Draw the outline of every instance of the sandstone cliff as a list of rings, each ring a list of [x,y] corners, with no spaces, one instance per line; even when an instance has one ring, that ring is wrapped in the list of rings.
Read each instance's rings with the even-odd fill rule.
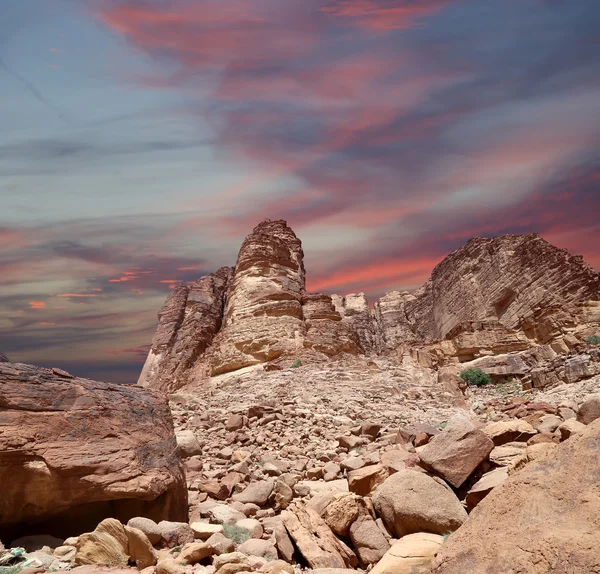
[[[400,363],[435,369],[502,355],[502,366],[496,374],[510,376],[527,374],[559,356],[578,354],[586,336],[600,328],[600,275],[579,257],[551,245],[536,234],[516,235],[473,239],[446,257],[433,271],[430,279],[414,293],[391,291],[370,307],[363,293],[340,296],[306,292],[302,244],[285,222],[265,220],[244,240],[234,269],[225,267],[190,286],[177,286],[159,313],[159,325],[138,384],[170,392],[193,381],[258,364],[304,357],[333,357],[344,353],[396,356]],[[544,360],[522,358],[520,353],[533,353]],[[528,366],[515,373],[513,366],[520,362]],[[593,366],[587,376],[596,373]]]

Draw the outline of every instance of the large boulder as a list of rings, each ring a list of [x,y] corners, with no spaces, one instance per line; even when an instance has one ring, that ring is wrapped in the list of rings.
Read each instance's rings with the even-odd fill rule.
[[[468,419],[461,417],[450,422],[444,431],[433,438],[419,454],[421,461],[428,467],[455,487],[460,487],[482,461],[486,460],[494,446],[492,439],[479,429]]]
[[[158,519],[187,520],[187,494],[183,466],[178,456],[171,415],[165,398],[150,391],[131,386],[80,379],[58,369],[47,369],[22,364],[0,363],[0,481],[2,492],[0,499],[0,538],[5,531],[15,538],[33,528],[51,534],[66,536],[93,529],[104,517],[113,516],[124,522],[133,517],[142,516]]]
[[[452,535],[440,551],[435,561],[434,574],[503,574],[509,572],[521,572],[529,574],[589,573],[600,572],[600,554],[597,549],[600,535],[600,420],[595,420],[583,433],[575,435],[538,458],[510,477],[480,502],[460,529]]]
[[[577,421],[585,425],[589,424],[600,417],[600,394],[596,394],[588,397],[580,407],[578,413],[577,417]]]
[[[407,469],[391,475],[375,492],[373,502],[378,514],[383,520],[389,530],[399,538],[408,534],[419,532],[428,532],[436,534],[443,534],[454,531],[461,526],[467,517],[467,513],[456,496],[449,487],[443,485],[435,479],[423,473]]]

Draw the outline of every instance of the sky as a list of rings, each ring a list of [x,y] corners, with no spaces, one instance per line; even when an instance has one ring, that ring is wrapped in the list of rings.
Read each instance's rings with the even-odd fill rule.
[[[598,271],[600,264],[600,5],[596,0],[0,0],[0,348],[11,360],[63,368],[79,376],[129,383],[136,381],[157,323],[157,313],[174,284],[189,282],[235,261],[242,240],[263,218],[286,219],[304,243],[307,289],[329,293],[366,292],[371,303],[388,290],[418,288],[444,256],[475,236],[536,232],[554,244],[581,255]]]

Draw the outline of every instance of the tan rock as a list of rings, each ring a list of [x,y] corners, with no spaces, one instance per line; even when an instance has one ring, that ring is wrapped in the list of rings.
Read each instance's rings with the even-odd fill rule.
[[[600,420],[590,424],[583,433],[574,436],[510,477],[487,496],[473,511],[463,526],[447,540],[435,560],[434,574],[490,574],[494,572],[526,572],[530,574],[546,574],[550,572],[600,572],[600,555],[597,551],[597,542],[600,538],[600,499],[596,481],[589,479],[597,473],[598,446],[600,442]]]
[[[158,562],[156,566],[156,574],[185,574],[185,569],[183,565],[172,558],[167,558]]]
[[[495,446],[500,446],[510,442],[525,442],[535,435],[536,431],[532,425],[520,419],[515,419],[507,421],[499,421],[489,424],[481,429],[493,442]]]
[[[129,557],[125,551],[122,543],[112,536],[104,532],[91,532],[79,536],[76,547],[77,551],[74,561],[74,565],[78,566],[83,565],[100,565],[112,567],[124,567],[128,565]]]
[[[354,567],[357,563],[356,558],[350,549],[345,546],[340,540],[336,538],[321,517],[313,510],[298,504],[293,504],[282,512],[282,518],[288,533],[311,568],[337,568]]]
[[[127,522],[127,526],[141,530],[145,534],[152,545],[157,544],[161,539],[161,533],[157,523],[150,519],[143,517],[134,517]]]
[[[269,560],[276,560],[278,556],[276,547],[273,543],[267,540],[254,539],[250,539],[242,543],[238,548],[239,551],[245,554],[254,556],[263,557]]]
[[[184,430],[177,433],[176,434],[177,445],[182,458],[188,458],[202,453],[202,449],[197,438],[192,430]]]
[[[136,528],[125,526],[125,530],[128,540],[129,556],[131,561],[134,562],[139,571],[145,568],[156,565],[157,561],[157,554],[148,538],[144,532]]]
[[[508,476],[508,467],[500,467],[485,474],[473,485],[467,494],[465,501],[468,509],[471,510],[492,491],[491,490],[504,482]]]
[[[473,423],[465,419],[460,419],[453,423],[449,422],[444,431],[434,437],[418,455],[422,462],[455,487],[460,487],[480,463],[487,459],[494,446],[493,441],[483,432],[475,427]]]
[[[212,524],[204,522],[195,522],[190,525],[195,537],[202,540],[206,540],[216,533],[223,533],[223,524]]]
[[[406,461],[411,458],[411,453],[403,449],[396,449],[392,450],[386,451],[381,454],[381,464],[387,469],[390,474],[406,468]]]
[[[361,496],[367,496],[374,492],[377,487],[385,481],[389,474],[386,468],[379,463],[348,472],[348,486],[350,491]]]
[[[352,522],[349,528],[349,536],[362,564],[374,564],[380,561],[390,547],[388,541],[368,511],[366,504],[363,499],[359,499],[359,515],[356,520]]]
[[[209,537],[205,543],[213,548],[213,553],[218,555],[225,554],[229,553],[233,551],[235,547],[235,543],[231,540],[226,537],[221,533],[217,532]]]
[[[435,555],[442,545],[443,541],[443,537],[439,535],[424,533],[416,533],[407,535],[393,545],[371,571],[372,574],[429,574],[431,565]],[[467,574],[466,570],[463,574]]]
[[[344,537],[348,536],[349,531],[351,524],[359,517],[359,497],[352,493],[341,493],[334,496],[330,502],[326,506],[322,516],[326,523],[334,533]]]
[[[376,491],[373,497],[373,502],[378,515],[382,518],[388,529],[399,538],[408,534],[419,532],[430,532],[436,534],[443,534],[457,529],[467,518],[466,512],[453,492],[432,478],[422,473],[406,469],[391,475]]]
[[[525,443],[512,443],[494,448],[489,455],[489,461],[499,466],[512,467],[516,467],[520,465],[525,461],[527,444]]]
[[[558,426],[558,430],[561,436],[561,440],[565,440],[574,434],[580,433],[584,431],[586,425],[572,418],[565,421]]]
[[[233,500],[244,503],[249,503],[256,504],[259,506],[264,506],[267,502],[273,490],[274,484],[273,480],[266,480],[264,481],[258,481],[250,483],[242,492],[233,495]]]
[[[600,394],[589,396],[579,408],[577,416],[577,421],[585,425],[589,424],[600,417]]]
[[[184,545],[176,559],[177,562],[186,565],[191,565],[196,564],[213,555],[214,551],[213,547],[211,545],[204,542],[192,542]]]

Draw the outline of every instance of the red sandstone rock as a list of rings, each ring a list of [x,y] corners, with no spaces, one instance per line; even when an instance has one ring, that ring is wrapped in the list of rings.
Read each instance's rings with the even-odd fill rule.
[[[124,522],[135,516],[145,516],[155,519],[186,520],[187,494],[182,464],[178,456],[170,410],[163,398],[149,391],[135,387],[76,378],[62,371],[2,362],[0,366],[0,479],[2,494],[0,498],[0,533],[7,532],[16,539],[21,529],[38,524],[42,531],[60,535],[78,534],[94,528],[102,518],[113,516]]]

